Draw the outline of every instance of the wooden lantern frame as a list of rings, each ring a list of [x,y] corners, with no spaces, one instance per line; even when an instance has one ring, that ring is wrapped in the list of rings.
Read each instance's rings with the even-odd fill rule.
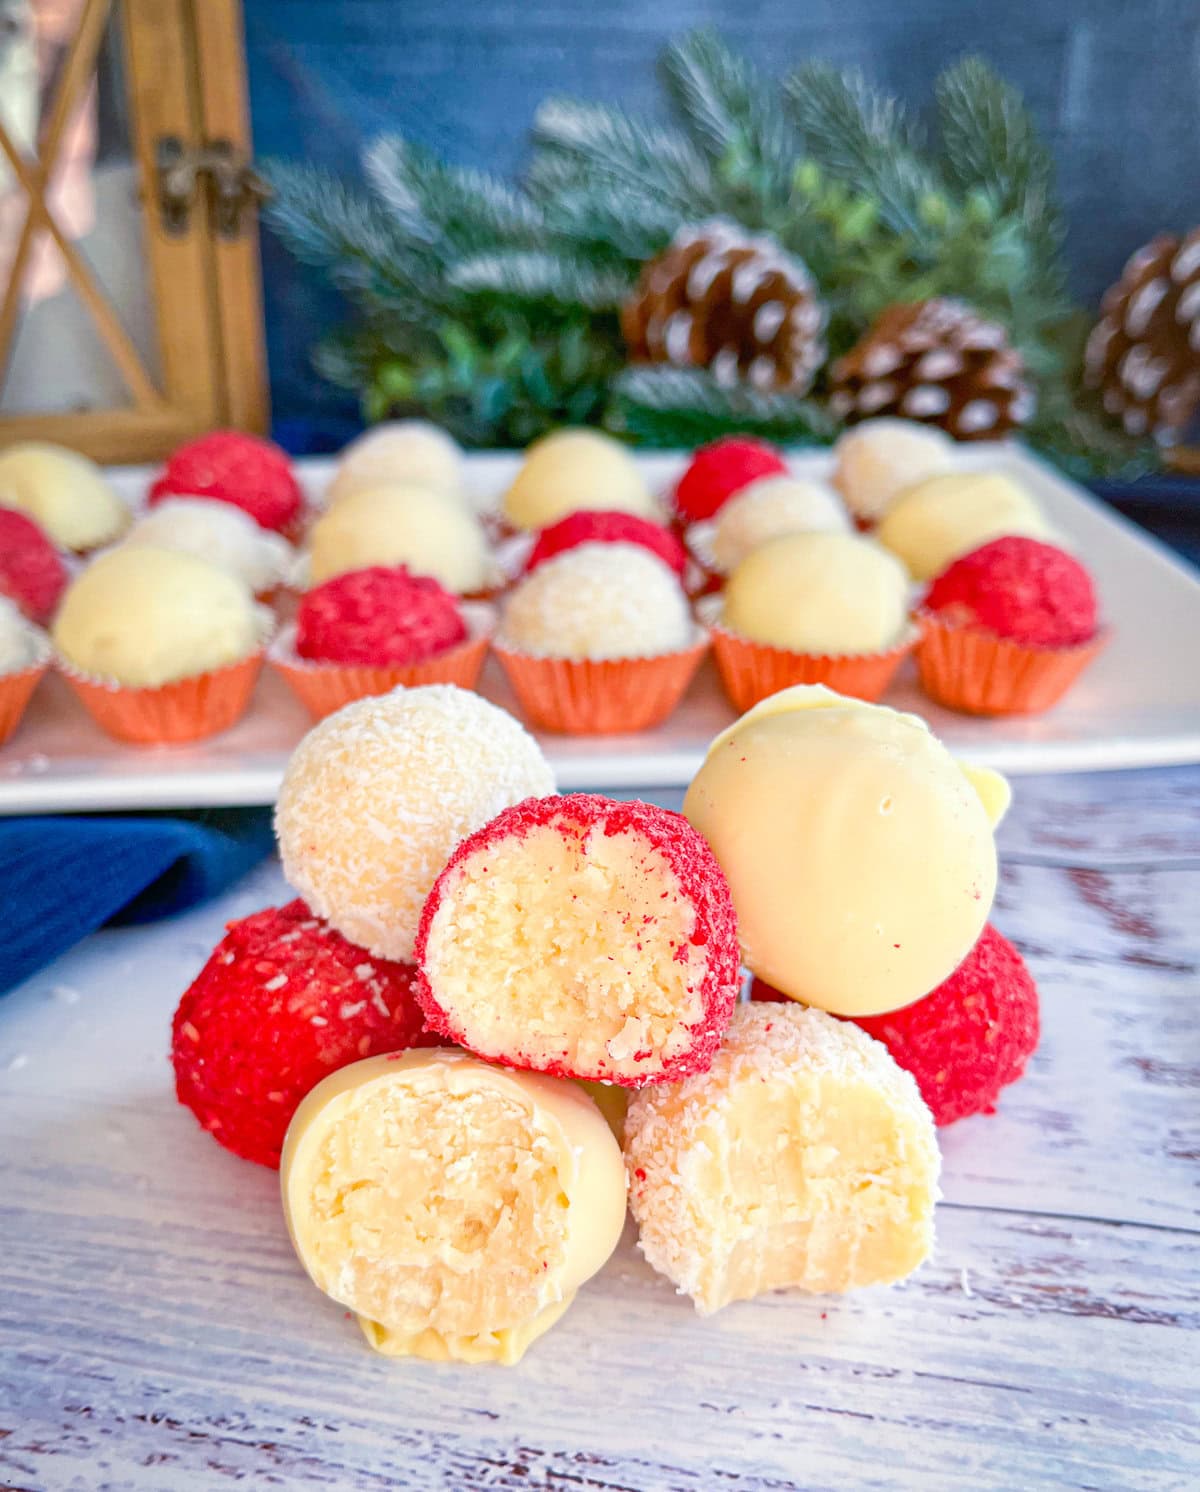
[[[247,203],[236,233],[217,233],[211,201],[201,189],[193,194],[182,223],[168,224],[158,204],[161,141],[175,140],[184,151],[200,152],[215,140],[248,160],[250,137],[240,0],[85,0],[34,155],[23,154],[0,119],[0,149],[26,199],[26,214],[8,284],[0,301],[0,380],[10,361],[20,316],[24,271],[39,235],[47,232],[59,249],[69,278],[128,391],[128,406],[74,413],[0,415],[0,446],[19,440],[52,440],[75,448],[102,462],[155,461],[188,437],[218,425],[263,431],[269,422],[257,229],[252,202]],[[89,85],[109,19],[118,19],[122,29],[135,160],[140,188],[145,258],[156,318],[161,379],[154,380],[79,249],[57,223],[47,195],[74,108]]]

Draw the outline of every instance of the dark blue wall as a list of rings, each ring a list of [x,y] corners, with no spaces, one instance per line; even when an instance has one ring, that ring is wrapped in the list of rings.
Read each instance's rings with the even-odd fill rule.
[[[401,130],[464,162],[509,171],[520,162],[525,134],[536,105],[551,91],[619,101],[641,110],[659,106],[653,64],[667,38],[694,27],[716,25],[736,47],[780,73],[809,55],[864,67],[877,81],[916,103],[928,101],[932,80],[947,61],[977,50],[1022,88],[1055,149],[1071,224],[1069,249],[1077,293],[1094,302],[1133,248],[1162,227],[1185,228],[1200,220],[1200,0],[808,0],[408,0],[244,0],[256,150],[353,171],[362,142],[385,130]],[[268,329],[276,416],[284,417],[347,406],[319,385],[307,366],[307,348],[338,314],[336,301],[270,242],[265,245]]]

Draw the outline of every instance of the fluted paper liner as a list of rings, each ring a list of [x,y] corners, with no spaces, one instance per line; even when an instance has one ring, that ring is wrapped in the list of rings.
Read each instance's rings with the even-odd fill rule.
[[[714,622],[712,629],[714,655],[725,691],[734,707],[742,713],[773,693],[800,684],[823,684],[839,693],[874,702],[884,694],[905,658],[912,652],[920,636],[920,624],[914,621],[894,647],[881,653],[815,654],[791,651],[741,637]]]
[[[227,666],[154,687],[127,687],[83,673],[59,658],[57,668],[99,727],[117,740],[144,745],[185,743],[215,735],[233,726],[246,711],[266,653],[265,644],[249,655]]]
[[[916,651],[922,689],[942,706],[964,713],[987,716],[1041,713],[1056,705],[1087,666],[1103,650],[1111,634],[1103,628],[1092,639],[1078,646],[1057,648],[1031,646],[998,636],[981,628],[947,622],[934,613],[923,614],[923,637]]]
[[[495,652],[510,681],[526,717],[535,726],[546,731],[584,735],[634,733],[664,722],[680,703],[709,645],[708,633],[698,627],[693,645],[680,651],[649,657],[606,660],[578,660],[535,656],[494,645]]]
[[[415,663],[378,666],[334,663],[299,658],[294,649],[295,629],[293,625],[283,631],[267,655],[271,667],[282,677],[315,719],[321,719],[347,704],[364,697],[386,694],[398,686],[411,687],[433,684],[453,684],[466,689],[474,689],[487,652],[496,617],[492,607],[470,602],[462,607],[469,634],[466,640],[432,657]]]
[[[4,743],[14,734],[38,684],[49,666],[49,657],[43,657],[24,668],[0,675],[0,744]]]

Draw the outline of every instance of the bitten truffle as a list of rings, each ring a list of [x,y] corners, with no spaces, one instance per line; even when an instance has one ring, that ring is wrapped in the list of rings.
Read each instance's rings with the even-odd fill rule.
[[[501,1071],[458,1051],[438,1049],[358,1062],[327,1078],[303,1101],[288,1133],[281,1169],[284,1212],[296,1252],[317,1288],[356,1314],[367,1341],[378,1353],[444,1361],[513,1363],[567,1311],[579,1287],[602,1267],[619,1241],[626,1211],[620,1150],[602,1114],[580,1087],[531,1074]]]
[[[300,516],[304,498],[285,452],[274,443],[237,431],[216,431],[184,444],[172,454],[150,489],[148,500],[151,506],[174,496],[205,498],[230,504],[246,512],[261,528],[278,531],[289,528]]]
[[[253,1162],[277,1167],[286,1129],[301,1099],[328,1073],[371,1054],[400,1051],[422,1040],[424,1021],[411,991],[415,968],[373,959],[312,914],[302,900],[296,900],[281,908],[269,908],[229,924],[226,933],[178,1005],[171,1032],[177,1098],[226,1149]]]
[[[1078,560],[1055,546],[1030,537],[1010,536],[997,539],[956,560],[934,581],[927,594],[924,605],[948,622],[980,628],[1031,647],[1073,647],[1091,640],[1098,628],[1097,599],[1091,576]]]
[[[451,685],[431,685],[358,700],[323,720],[303,738],[286,767],[276,809],[275,824],[285,876],[312,907],[348,938],[381,957],[410,961],[423,901],[457,844],[508,805],[553,791],[553,776],[534,738],[510,715],[471,692]]]
[[[813,1009],[762,1004],[739,1006],[710,1071],[675,1085],[648,1088],[632,1095],[625,1121],[624,1144],[630,1201],[645,1258],[707,1315],[735,1301],[779,1289],[836,1292],[897,1281],[916,1269],[932,1252],[940,1160],[932,1120],[911,1078],[862,1030]]]
[[[729,436],[698,449],[676,486],[674,497],[676,511],[684,522],[696,522],[712,518],[733,495],[758,478],[786,474],[787,466],[781,454],[765,442],[748,437]]]
[[[306,593],[297,611],[295,648],[299,657],[319,661],[372,666],[407,665],[431,658],[466,639],[467,629],[458,601],[433,578],[412,575],[402,567],[371,567],[338,576]]]
[[[928,996],[905,1008],[880,1016],[858,1019],[858,1024],[886,1046],[900,1066],[913,1076],[939,1127],[976,1113],[993,1113],[1002,1089],[1020,1078],[1038,1043],[1040,1030],[1038,991],[1028,968],[1014,946],[989,924],[973,950],[953,974]]]
[[[680,815],[640,802],[619,803],[596,795],[576,794],[524,802],[506,811],[459,846],[428,897],[416,945],[422,978],[418,993],[431,1028],[491,1060],[565,1076],[631,1085],[676,1080],[707,1067],[729,1020],[739,986],[736,928],[728,886],[710,849]]]

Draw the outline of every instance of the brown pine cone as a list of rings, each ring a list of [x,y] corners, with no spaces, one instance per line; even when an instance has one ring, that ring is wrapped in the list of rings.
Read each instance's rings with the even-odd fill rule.
[[[1006,330],[998,323],[986,320],[960,300],[937,298],[911,304],[896,304],[885,309],[855,346],[833,366],[830,409],[847,423],[878,416],[898,416],[942,427],[958,440],[995,439],[1028,421],[1035,407],[1034,392],[1025,378],[1023,358],[1009,343]]]
[[[807,269],[800,260],[786,253],[771,235],[751,235],[728,221],[716,219],[680,231],[666,251],[643,266],[636,292],[622,310],[622,329],[633,361],[710,369],[718,384],[727,388],[743,378],[756,388],[804,393],[824,360],[824,316]]]
[[[1184,238],[1162,234],[1130,256],[1119,281],[1104,294],[1100,317],[1088,340],[1084,359],[1085,383],[1101,392],[1102,405],[1133,436],[1151,434],[1167,441],[1181,434],[1200,407],[1200,230],[1197,226]]]

